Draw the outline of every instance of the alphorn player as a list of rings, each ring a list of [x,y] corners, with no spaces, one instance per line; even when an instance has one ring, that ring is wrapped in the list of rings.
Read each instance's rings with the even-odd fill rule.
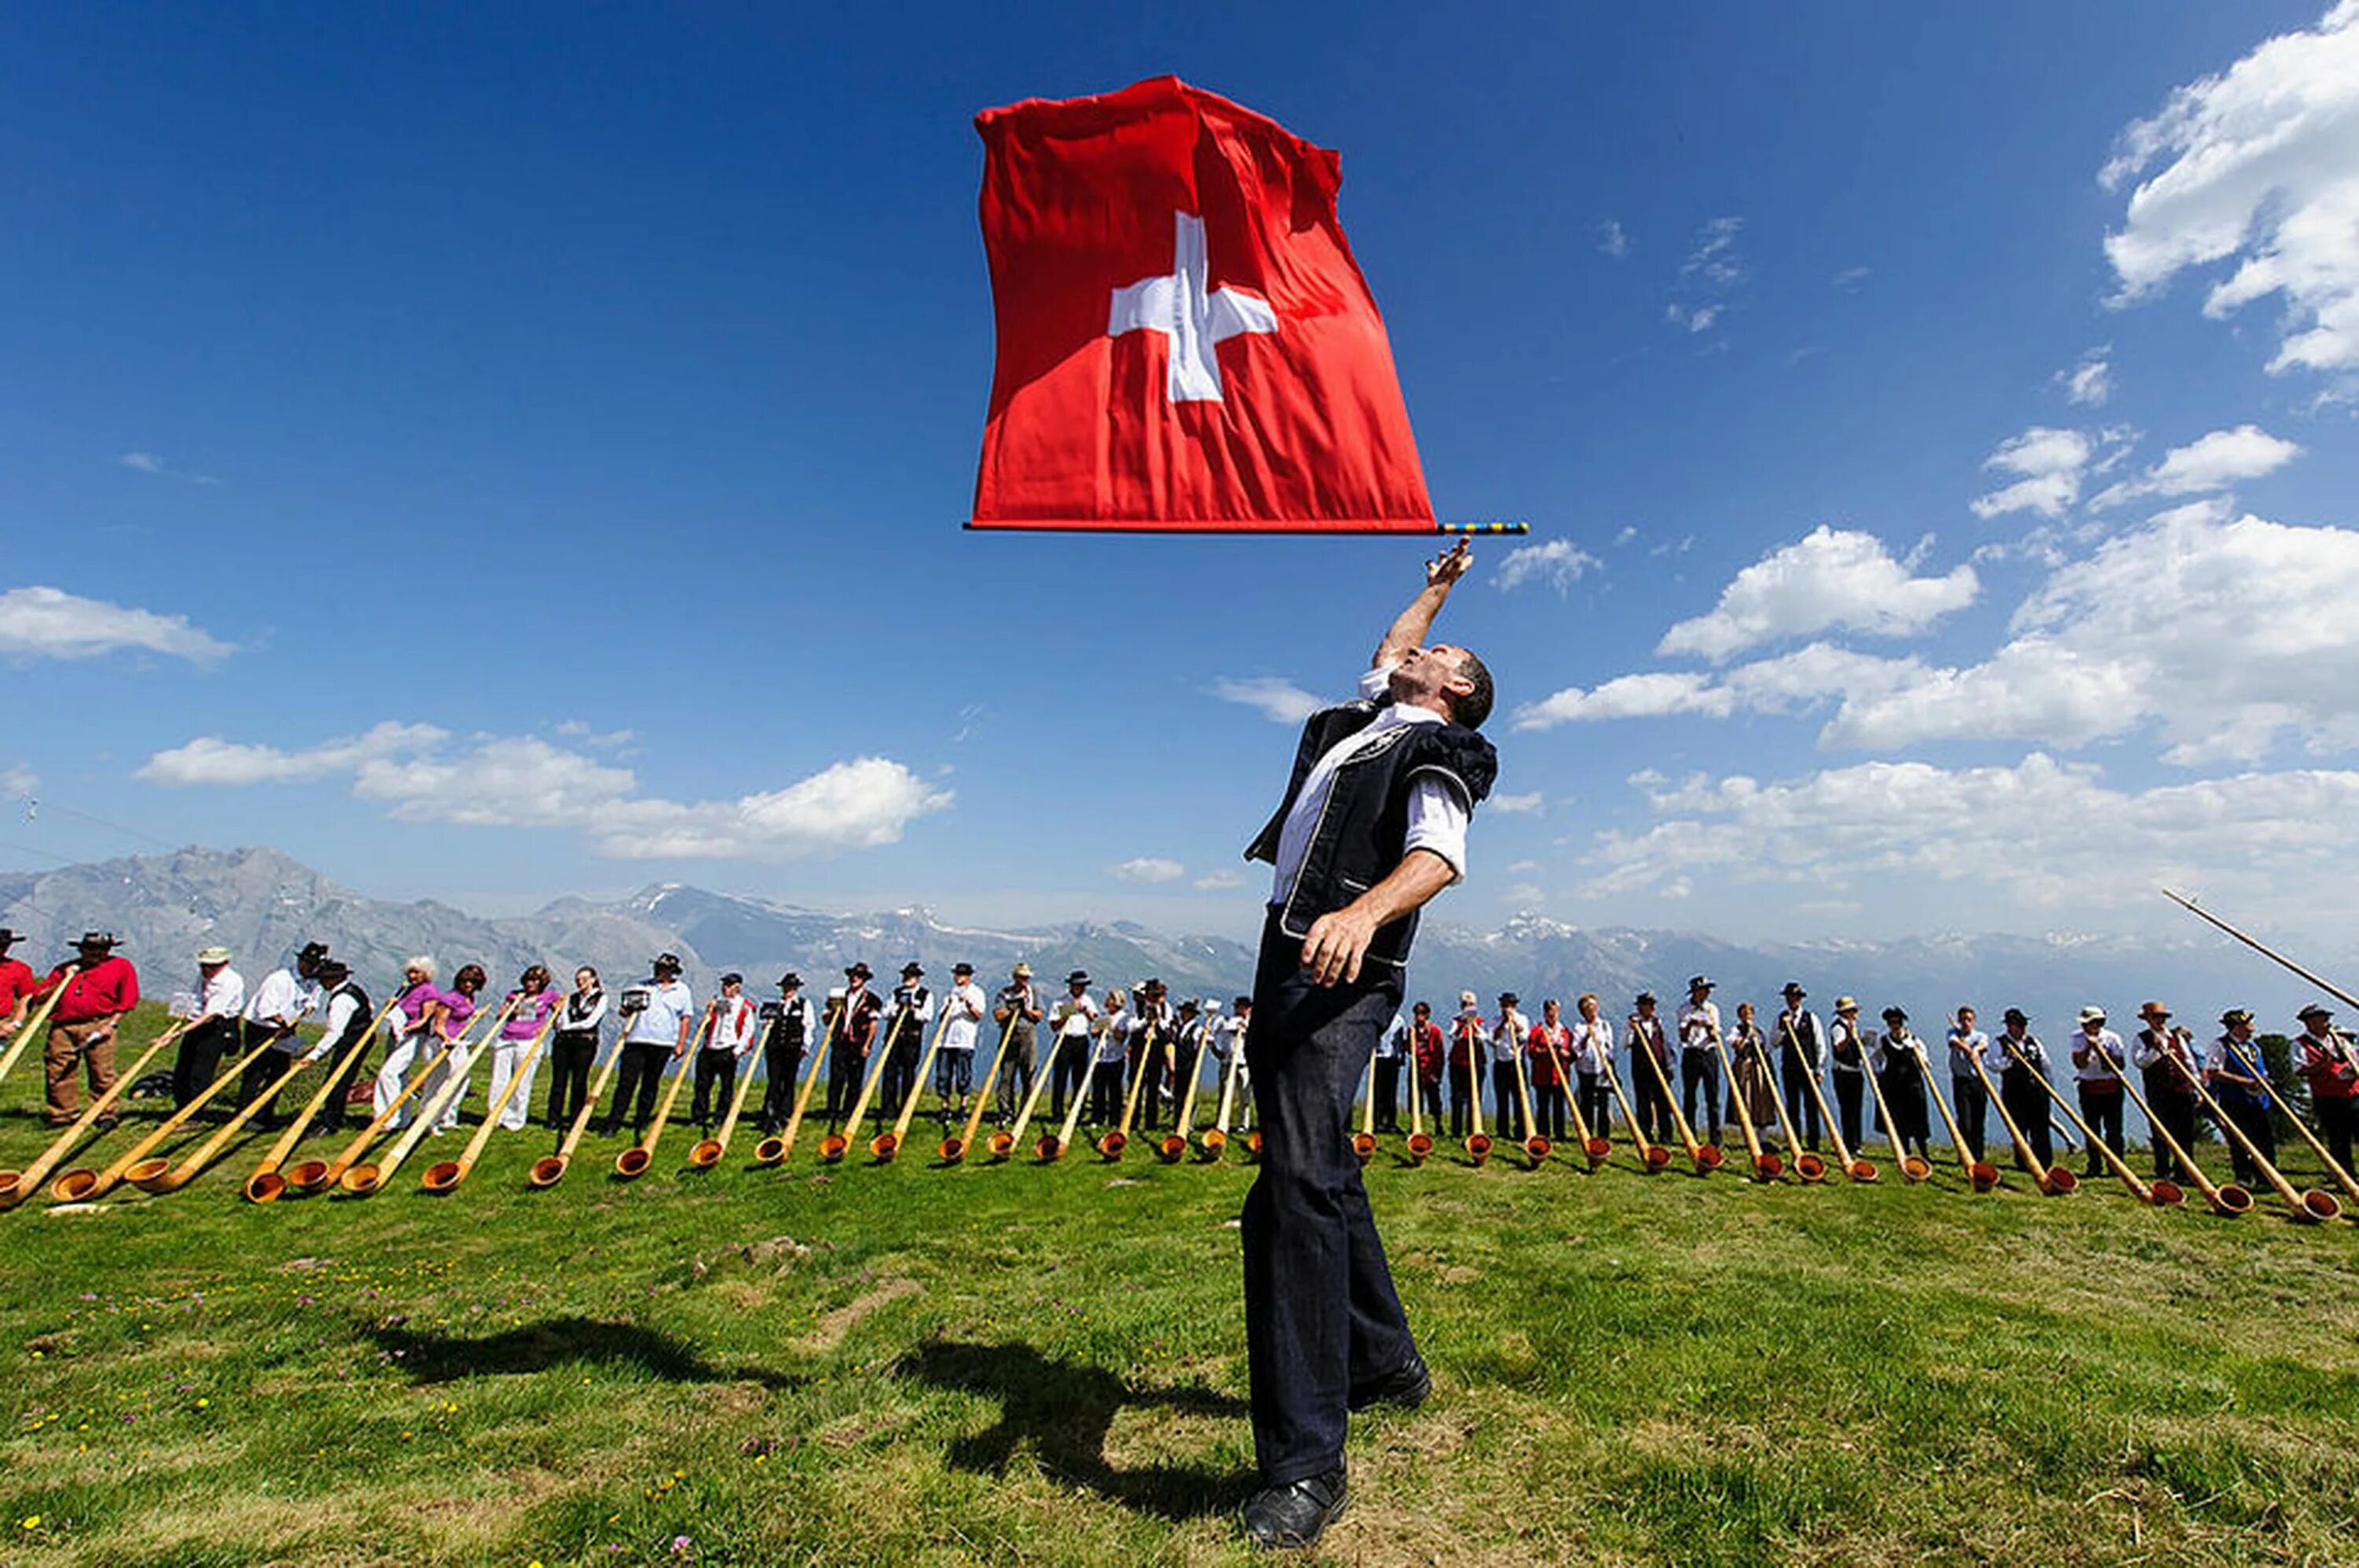
[[[2248,1010],[2234,1007],[2221,1015],[2222,1035],[2212,1043],[2205,1065],[2207,1085],[2222,1108],[2265,1160],[2274,1165],[2277,1150],[2268,1087],[2253,1074],[2251,1068],[2260,1066],[2260,1049],[2254,1038],[2254,1018]],[[2259,1187],[2266,1178],[2241,1141],[2229,1138],[2235,1181],[2245,1187]]]
[[[1635,1010],[1627,1021],[1631,1074],[1637,1101],[1637,1115],[1643,1132],[1651,1142],[1668,1145],[1675,1140],[1669,1084],[1675,1069],[1655,995],[1644,990],[1635,998]],[[1655,1070],[1647,1070],[1641,1053],[1654,1060]]]
[[[1299,1548],[1314,1543],[1345,1504],[1344,1440],[1348,1410],[1381,1403],[1415,1408],[1432,1385],[1393,1286],[1351,1140],[1352,1100],[1378,1034],[1402,1000],[1403,976],[1421,906],[1463,877],[1468,821],[1496,776],[1496,751],[1477,731],[1493,704],[1491,675],[1467,649],[1424,641],[1434,618],[1473,558],[1463,539],[1427,565],[1425,585],[1383,636],[1356,702],[1316,712],[1305,724],[1283,800],[1246,853],[1274,866],[1272,893],[1256,964],[1252,1024],[1244,1044],[1257,1094],[1262,1164],[1244,1207],[1242,1235],[1252,1418],[1261,1486],[1241,1510],[1245,1536],[1257,1546]]]
[[[136,1006],[139,994],[136,970],[129,961],[114,953],[115,939],[111,932],[86,931],[77,942],[75,958],[57,965],[34,991],[38,996],[61,985],[65,988],[50,1014],[44,1047],[46,1119],[51,1127],[70,1127],[80,1116],[75,1081],[78,1070],[85,1074],[93,1097],[103,1097],[115,1083],[114,1048],[119,1021]],[[101,1116],[98,1126],[112,1126],[112,1116]]]
[[[2047,1084],[2053,1068],[2047,1047],[2028,1031],[2028,1018],[2020,1008],[2010,1007],[2004,1011],[2002,1038],[1995,1046],[2006,1062],[1999,1083],[2003,1105],[2031,1149],[2038,1169],[2029,1173],[2042,1180],[2053,1164],[2051,1103]]]
[[[1675,1012],[1675,1027],[1680,1044],[1678,1078],[1682,1113],[1692,1128],[1700,1129],[1705,1143],[1717,1144],[1720,1140],[1722,1113],[1719,1044],[1723,1038],[1723,1022],[1716,1003],[1711,999],[1716,983],[1700,974],[1689,981],[1688,998]],[[1705,1119],[1697,1120],[1699,1089],[1705,1111]]]
[[[830,1058],[826,1112],[829,1127],[833,1129],[848,1117],[860,1094],[869,1053],[875,1040],[885,1004],[867,984],[875,975],[864,961],[857,961],[843,971],[847,983],[842,995]]]
[[[533,1083],[540,1058],[533,1053],[534,1042],[543,1037],[544,1027],[561,1004],[549,969],[537,962],[521,972],[516,988],[506,995],[508,1016],[493,1039],[491,1049],[492,1066],[487,1105],[500,1105],[499,1126],[507,1131],[522,1130],[527,1125]],[[507,1093],[509,1083],[521,1071],[522,1080],[512,1095]]]
[[[720,976],[720,995],[712,1005],[713,1021],[698,1050],[693,1065],[690,1121],[702,1131],[709,1131],[716,1115],[725,1116],[734,1096],[739,1072],[750,1070],[743,1061],[752,1051],[757,1037],[757,1009],[753,1000],[743,994],[743,973],[733,971]]]
[[[244,977],[232,964],[233,954],[227,947],[215,944],[197,951],[196,1011],[179,1040],[173,1073],[175,1108],[187,1106],[214,1081],[224,1055],[239,1043],[247,993]]]
[[[1577,1001],[1578,1020],[1571,1026],[1572,1041],[1567,1063],[1575,1075],[1580,1113],[1588,1126],[1607,1137],[1613,1123],[1613,1112],[1604,1077],[1614,1067],[1615,1042],[1614,1028],[1602,1015],[1601,1000],[1594,992],[1582,993]]]
[[[9,950],[23,939],[10,928],[0,925],[0,1042],[9,1040],[26,1020],[29,1002],[39,987],[34,970],[23,961],[9,956]]]
[[[2198,1102],[2190,1085],[2198,1070],[2188,1030],[2171,1025],[2171,1012],[2158,1000],[2143,1004],[2139,1014],[2145,1025],[2133,1039],[2130,1061],[2141,1073],[2147,1104],[2158,1126],[2150,1132],[2156,1179],[2176,1182],[2191,1182],[2195,1177],[2169,1149],[2174,1138],[2181,1150],[2191,1150],[2196,1143]]]
[[[254,989],[245,1010],[241,1029],[243,1049],[253,1054],[238,1088],[240,1103],[251,1103],[281,1076],[301,1047],[297,1028],[319,1005],[322,994],[318,982],[319,967],[329,953],[328,945],[315,941],[303,945],[292,964],[273,968]],[[275,1098],[254,1118],[256,1125],[268,1129],[280,1126]],[[272,1049],[258,1052],[255,1048],[266,1045]]]
[[[679,956],[667,951],[653,961],[649,979],[632,988],[641,1004],[627,1016],[617,1049],[616,1085],[600,1132],[613,1137],[627,1116],[636,1136],[643,1137],[655,1110],[660,1079],[671,1061],[685,1056],[698,1022],[691,989],[680,979],[682,966]]]
[[[1923,1040],[1909,1029],[1906,1010],[1896,1005],[1886,1007],[1882,1015],[1886,1027],[1870,1050],[1870,1063],[1895,1126],[1887,1129],[1897,1146],[1930,1162],[1930,1127],[1927,1092],[1928,1053]]]
[[[2120,1075],[2126,1066],[2126,1051],[2119,1035],[2106,1027],[2107,1017],[2101,1006],[2085,1006],[2079,1014],[2079,1029],[2073,1037],[2069,1053],[2075,1071],[2078,1106],[2093,1135],[2086,1155],[2085,1176],[2094,1180],[2107,1173],[2095,1142],[2100,1139],[2118,1158],[2124,1151],[2125,1100]]]
[[[1052,1050],[1049,1066],[1052,1117],[1062,1121],[1069,1090],[1076,1098],[1087,1094],[1095,1026],[1102,1015],[1097,1003],[1087,992],[1092,979],[1086,971],[1075,968],[1067,977],[1068,996],[1056,1003],[1051,1018]]]
[[[547,1127],[561,1136],[569,1131],[587,1095],[601,1042],[600,1032],[609,1007],[597,969],[584,964],[574,973],[575,988],[566,998],[550,1040],[551,1085],[547,1109]]]
[[[1413,1094],[1422,1112],[1422,1120],[1438,1128],[1443,1121],[1442,1093],[1448,1050],[1441,1027],[1431,1019],[1430,1004],[1420,999],[1411,1009],[1410,1051],[1414,1060]]]
[[[1771,1031],[1779,1053],[1780,1077],[1788,1128],[1800,1130],[1810,1150],[1818,1151],[1821,1134],[1818,1096],[1810,1093],[1809,1081],[1818,1078],[1824,1069],[1825,1050],[1819,1020],[1803,1004],[1808,994],[1799,982],[1788,980],[1780,991],[1784,1005]]]
[[[1148,1131],[1160,1128],[1159,1105],[1169,1047],[1176,1027],[1164,981],[1151,977],[1139,986],[1130,1016],[1130,1028],[1125,1036],[1133,1083],[1137,1089],[1138,1126]]]
[[[1983,1079],[1975,1071],[1977,1062],[1995,1078],[2002,1077],[2006,1064],[2004,1050],[1995,1049],[1986,1035],[1977,1028],[1977,1014],[1970,1005],[1957,1007],[1947,1039],[1952,1104],[1962,1135],[1975,1163],[1984,1163],[1988,1105]]]
[[[2312,1002],[2297,1015],[2304,1029],[2291,1045],[2292,1067],[2307,1080],[2310,1092],[2312,1112],[2320,1135],[2338,1165],[2346,1172],[2352,1169],[2354,1090],[2359,1090],[2359,1063],[2354,1059],[2349,1038],[2332,1027],[2332,1012],[2321,1004]]]
[[[934,1083],[946,1133],[951,1118],[965,1118],[973,1092],[973,1066],[987,1000],[974,979],[973,964],[959,962],[952,966],[952,986],[943,1000]]]
[[[914,959],[903,966],[899,982],[893,993],[886,1028],[889,1044],[878,1091],[883,1105],[897,1108],[908,1100],[916,1086],[920,1060],[937,1008],[929,987],[922,984],[925,973],[920,964]]]
[[[1837,1111],[1844,1141],[1853,1150],[1862,1149],[1862,1106],[1865,1093],[1866,1045],[1858,1024],[1859,1003],[1850,996],[1838,996],[1834,1005],[1834,1018],[1829,1029],[1829,1053],[1832,1062],[1832,1078],[1837,1095]]]
[[[1451,1024],[1448,1061],[1451,1137],[1464,1138],[1471,1128],[1480,1091],[1477,1063],[1484,1025],[1473,990],[1461,992],[1459,1009]]]
[[[370,1029],[374,1017],[371,1000],[365,989],[353,981],[346,964],[331,957],[320,960],[315,977],[322,991],[323,1031],[310,1057],[333,1063]],[[365,1051],[355,1054],[331,1092],[321,1115],[309,1129],[311,1135],[340,1134],[346,1126],[351,1092],[363,1068]]]
[[[1538,1124],[1536,1131],[1556,1142],[1562,1142],[1567,1135],[1568,1086],[1560,1080],[1558,1063],[1568,1061],[1572,1039],[1571,1029],[1562,1022],[1560,1000],[1551,996],[1543,1002],[1543,1019],[1530,1028],[1526,1047],[1527,1073],[1536,1102],[1534,1117]]]
[[[1369,1091],[1373,1104],[1373,1131],[1379,1134],[1399,1132],[1398,1111],[1403,1067],[1411,1055],[1412,1025],[1410,1019],[1397,1012],[1382,1034],[1376,1046]]]
[[[1037,1030],[1045,1017],[1043,1001],[1033,983],[1033,971],[1028,963],[1020,962],[1013,968],[1010,983],[998,992],[992,1016],[1006,1036],[1006,1051],[996,1092],[995,1126],[1011,1127],[1029,1095],[1038,1068]]]
[[[1738,1004],[1736,1020],[1726,1038],[1732,1055],[1732,1080],[1729,1092],[1731,1105],[1741,1100],[1757,1129],[1767,1129],[1773,1124],[1777,1087],[1767,1051],[1767,1039],[1757,1023],[1755,1007],[1750,1001]]]
[[[1529,1136],[1530,1129],[1524,1126],[1516,1071],[1517,1058],[1527,1047],[1530,1023],[1520,1012],[1520,997],[1512,990],[1498,995],[1499,1018],[1487,1037],[1494,1102],[1493,1126],[1504,1135],[1510,1133],[1519,1143]]]
[[[821,1028],[815,1004],[805,994],[800,974],[788,970],[777,982],[780,1000],[764,1006],[762,1012],[772,1027],[764,1047],[766,1083],[759,1120],[763,1137],[777,1136],[789,1119],[805,1053],[818,1043]]]

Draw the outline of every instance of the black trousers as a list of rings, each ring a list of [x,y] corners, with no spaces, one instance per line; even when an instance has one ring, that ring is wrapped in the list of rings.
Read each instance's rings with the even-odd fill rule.
[[[1929,1158],[1930,1122],[1925,1083],[1921,1076],[1914,1071],[1884,1073],[1878,1081],[1891,1114],[1892,1127],[1888,1129],[1905,1150]]]
[[[1722,1108],[1720,1063],[1716,1051],[1682,1049],[1680,1056],[1681,1112],[1702,1141],[1715,1143],[1719,1141]],[[1707,1114],[1705,1121],[1698,1122],[1696,1114],[1700,1088]]]
[[[777,1040],[775,1029],[772,1040],[764,1046],[766,1082],[760,1114],[760,1128],[765,1135],[777,1135],[791,1118],[793,1103],[798,1092],[805,1051],[800,1041]]]
[[[1798,1051],[1788,1049],[1781,1051],[1781,1078],[1788,1128],[1803,1138],[1809,1149],[1814,1150],[1820,1148],[1821,1127],[1817,1097],[1810,1094],[1809,1082],[1815,1074]]]
[[[1420,1095],[1426,1129],[1430,1135],[1440,1133],[1443,1119],[1443,1105],[1442,1085],[1440,1080],[1419,1079],[1415,1092]]]
[[[2001,1092],[2003,1105],[2029,1146],[2042,1175],[2054,1164],[2050,1104],[2047,1090],[2038,1082],[2003,1082]]]
[[[1051,1116],[1060,1123],[1066,1112],[1069,1093],[1077,1096],[1085,1094],[1089,1083],[1093,1043],[1086,1036],[1067,1040],[1060,1037],[1055,1045],[1050,1068]]]
[[[2158,1131],[2150,1134],[2156,1178],[2179,1181],[2191,1181],[2191,1175],[2171,1153],[2161,1133],[2166,1132],[2191,1154],[2197,1135],[2198,1104],[2174,1069],[2146,1069],[2144,1089]]]
[[[1036,1076],[1036,1034],[1031,1025],[1019,1023],[1009,1035],[996,1085],[996,1118],[1001,1125],[1010,1125],[1020,1112],[1025,1100],[1029,1096]]]
[[[1587,1121],[1593,1137],[1611,1137],[1613,1116],[1610,1096],[1602,1073],[1580,1073],[1578,1077],[1579,1102],[1583,1118]]]
[[[237,1094],[239,1107],[255,1101],[297,1057],[291,1052],[270,1049],[255,1054],[242,1074]],[[251,1051],[276,1038],[278,1031],[267,1025],[247,1020],[239,1026],[240,1051]],[[266,1128],[278,1125],[277,1106],[278,1095],[275,1094],[257,1111],[254,1124]],[[290,1036],[284,1043],[299,1048],[299,1042]]]
[[[2085,1082],[2080,1085],[2077,1095],[2081,1115],[2094,1135],[2119,1158],[2124,1152],[2124,1116],[2126,1095],[2116,1083],[2110,1091],[2093,1088]],[[2107,1173],[2101,1155],[2093,1143],[2086,1152],[2086,1175],[2095,1177]]]
[[[1393,1284],[1351,1142],[1350,1113],[1361,1073],[1399,1000],[1397,971],[1370,964],[1357,982],[1321,988],[1302,975],[1299,940],[1286,937],[1273,918],[1263,934],[1245,1051],[1259,1100],[1264,1145],[1256,1178],[1244,1205],[1241,1232],[1252,1418],[1258,1469],[1265,1485],[1281,1486],[1325,1472],[1342,1463],[1351,1389],[1380,1382],[1401,1369],[1416,1349]]]
[[[725,1116],[735,1091],[740,1063],[734,1051],[700,1049],[695,1055],[691,1119],[699,1127],[709,1127],[717,1115]],[[709,1098],[709,1094],[717,1083],[719,1094]]]
[[[1559,1142],[1567,1138],[1567,1093],[1561,1083],[1550,1083],[1534,1086],[1535,1116],[1542,1135]]]
[[[321,1114],[311,1125],[310,1135],[340,1133],[348,1124],[350,1093],[354,1083],[362,1079],[370,1051],[364,1049],[353,1056],[352,1062],[340,1075]]]
[[[825,1116],[832,1127],[840,1126],[849,1116],[859,1096],[867,1053],[857,1046],[840,1038],[831,1049]]]
[[[215,1018],[191,1028],[180,1038],[173,1071],[173,1087],[176,1108],[187,1106],[218,1077],[223,1055],[241,1038],[238,1019]]]
[[[2354,1117],[2353,1098],[2314,1095],[2311,1102],[2321,1138],[2336,1162],[2347,1172],[2352,1170]]]
[[[1375,1127],[1380,1132],[1397,1132],[1402,1062],[1400,1058],[1377,1059],[1374,1071],[1373,1094],[1375,1103]]]
[[[1144,1045],[1136,1069],[1142,1077],[1139,1092],[1138,1126],[1145,1129],[1152,1130],[1160,1127],[1159,1108],[1162,1085],[1165,1075],[1165,1043],[1159,1038]]]
[[[1475,1103],[1479,1094],[1479,1084],[1466,1067],[1447,1069],[1450,1097],[1450,1131],[1451,1137],[1462,1138],[1472,1131]]]
[[[610,1133],[617,1129],[627,1114],[635,1131],[643,1133],[654,1115],[660,1082],[672,1052],[671,1048],[659,1042],[638,1042],[621,1045],[615,1094],[602,1127]]]
[[[1524,1127],[1514,1063],[1510,1062],[1494,1062],[1491,1067],[1494,1105],[1494,1130],[1502,1138],[1509,1137],[1520,1140],[1527,1136],[1527,1129]]]
[[[1857,1159],[1862,1146],[1862,1106],[1865,1093],[1864,1073],[1839,1071],[1832,1074],[1837,1099],[1837,1113],[1844,1140]]]
[[[1977,1162],[1986,1161],[1985,1139],[1987,1125],[1988,1096],[1981,1079],[1953,1076],[1951,1080],[1952,1105],[1962,1137],[1973,1160]]]
[[[2256,1101],[2223,1098],[2222,1107],[2266,1160],[2275,1164],[2277,1152],[2275,1130],[2267,1107]],[[2234,1172],[2238,1184],[2256,1189],[2265,1181],[2258,1166],[2234,1138],[2229,1138]]]
[[[1671,1114],[1672,1103],[1662,1081],[1645,1061],[1634,1057],[1632,1076],[1636,1115],[1648,1142],[1670,1146],[1678,1141]]]
[[[878,1090],[879,1114],[888,1121],[897,1116],[917,1083],[920,1049],[909,1040],[909,1030],[905,1028],[901,1039],[889,1052],[884,1066]]]
[[[547,1112],[547,1126],[553,1131],[567,1132],[585,1103],[598,1048],[598,1039],[594,1032],[570,1031],[554,1034],[551,1050],[551,1084]]]
[[[1110,1127],[1118,1123],[1123,1113],[1125,1083],[1125,1062],[1115,1062],[1093,1063],[1089,1087],[1090,1102],[1084,1116],[1094,1125]]]

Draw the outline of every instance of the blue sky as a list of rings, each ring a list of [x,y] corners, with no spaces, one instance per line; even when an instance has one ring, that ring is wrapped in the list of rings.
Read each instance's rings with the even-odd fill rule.
[[[1177,71],[1343,153],[1343,218],[1388,324],[1431,489],[1445,517],[1527,518],[1532,554],[1488,544],[1443,627],[1494,664],[1505,774],[1446,917],[1487,925],[1521,908],[1582,923],[1670,925],[1742,937],[1969,930],[2179,931],[2152,886],[2186,882],[2295,931],[2348,924],[2359,734],[2359,16],[2343,5],[1973,6],[850,8],[809,19],[766,7],[20,7],[0,21],[0,674],[10,689],[0,862],[29,866],[185,844],[273,843],[367,891],[502,910],[669,878],[840,909],[915,901],[974,922],[1125,915],[1186,929],[1250,931],[1260,878],[1235,858],[1283,779],[1292,691],[1345,691],[1421,559],[1411,541],[969,536],[962,532],[993,352],[972,113]]]

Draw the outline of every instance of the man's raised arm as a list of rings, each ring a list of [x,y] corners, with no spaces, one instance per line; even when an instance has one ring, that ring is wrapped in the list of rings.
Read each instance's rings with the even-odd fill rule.
[[[1426,585],[1396,619],[1386,633],[1372,660],[1372,670],[1397,663],[1410,650],[1420,646],[1453,585],[1472,565],[1471,542],[1462,537],[1448,550],[1426,564]]]

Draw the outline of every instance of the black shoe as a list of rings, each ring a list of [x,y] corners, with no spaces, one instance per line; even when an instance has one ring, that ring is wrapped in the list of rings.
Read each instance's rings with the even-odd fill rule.
[[[1412,1351],[1408,1359],[1391,1374],[1352,1389],[1347,1398],[1347,1408],[1356,1413],[1377,1404],[1405,1410],[1416,1410],[1429,1399],[1432,1391],[1432,1382],[1429,1367],[1419,1353]]]
[[[1344,1508],[1348,1500],[1345,1468],[1340,1465],[1324,1474],[1280,1486],[1264,1487],[1248,1499],[1241,1509],[1241,1523],[1249,1544],[1269,1550],[1304,1549],[1313,1545]]]

